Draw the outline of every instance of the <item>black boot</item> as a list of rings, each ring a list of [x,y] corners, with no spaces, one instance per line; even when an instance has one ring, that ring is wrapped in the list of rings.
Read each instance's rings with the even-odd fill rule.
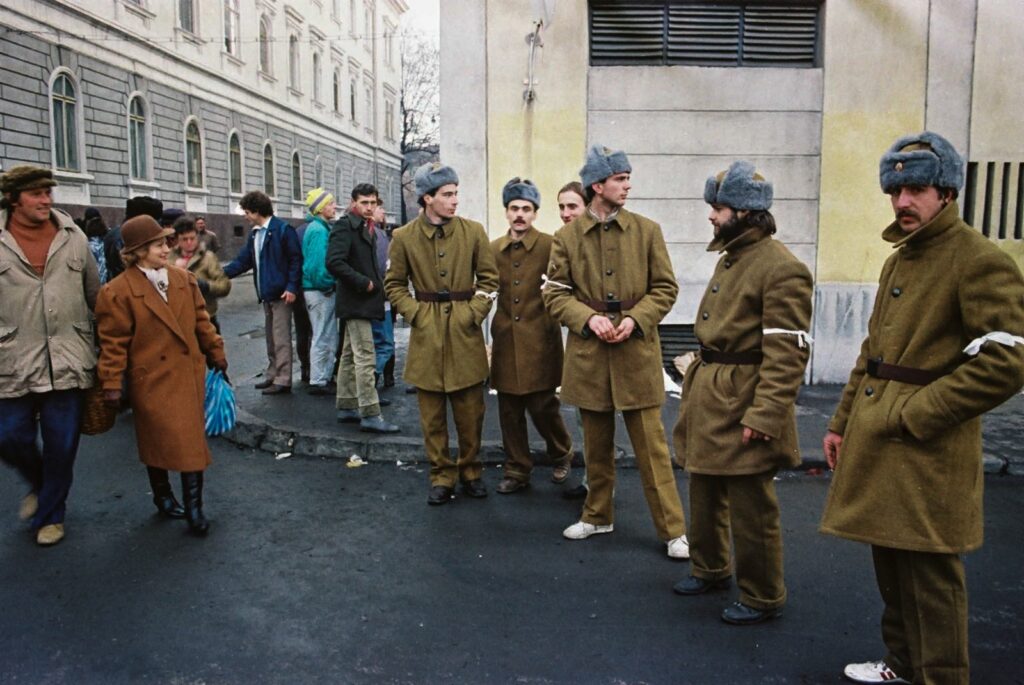
[[[385,388],[395,387],[394,369],[396,360],[395,354],[392,354],[387,361],[383,369],[383,377],[384,379],[383,384]]]
[[[153,501],[159,513],[169,518],[176,519],[185,518],[185,511],[181,505],[174,496],[168,477],[168,472],[163,469],[147,466],[147,472],[153,495]]]
[[[181,476],[185,506],[185,512],[190,532],[198,536],[205,536],[209,528],[209,524],[204,515],[202,509],[203,471],[196,472],[182,472]]]

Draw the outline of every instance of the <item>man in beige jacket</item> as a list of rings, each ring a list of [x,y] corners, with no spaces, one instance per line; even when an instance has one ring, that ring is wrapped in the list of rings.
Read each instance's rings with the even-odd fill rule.
[[[91,314],[100,285],[98,270],[85,236],[68,215],[52,207],[52,188],[56,184],[49,169],[24,165],[10,168],[0,180],[0,307],[0,458],[19,472],[32,488],[21,504],[20,518],[30,519],[39,545],[54,545],[64,537],[65,502],[69,494],[80,435],[84,390],[92,386],[96,359]],[[36,435],[42,435],[42,450],[37,449]]]

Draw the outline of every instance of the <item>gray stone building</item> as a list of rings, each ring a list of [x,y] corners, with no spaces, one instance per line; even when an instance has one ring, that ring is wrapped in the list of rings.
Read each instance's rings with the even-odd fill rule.
[[[237,201],[247,190],[263,189],[274,199],[276,214],[294,222],[302,219],[306,191],[322,185],[343,199],[357,182],[376,183],[388,207],[398,209],[400,194],[397,106],[400,76],[396,34],[400,15],[407,9],[403,0],[301,0],[203,0],[13,0],[0,6],[0,166],[5,169],[22,162],[52,167],[61,185],[54,191],[57,204],[79,215],[85,206],[98,206],[110,222],[119,222],[126,198],[144,194],[160,198],[165,205],[204,215],[226,241],[228,251],[242,242]]]

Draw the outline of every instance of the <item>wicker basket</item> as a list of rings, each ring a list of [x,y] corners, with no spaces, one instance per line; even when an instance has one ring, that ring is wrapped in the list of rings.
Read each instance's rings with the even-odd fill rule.
[[[80,426],[81,433],[88,435],[95,435],[107,432],[113,427],[117,414],[116,408],[111,407],[103,402],[103,389],[98,379],[94,379],[93,386],[86,391]]]

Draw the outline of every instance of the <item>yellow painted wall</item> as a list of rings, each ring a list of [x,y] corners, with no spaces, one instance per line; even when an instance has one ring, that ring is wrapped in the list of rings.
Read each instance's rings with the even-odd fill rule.
[[[877,161],[898,136],[924,128],[928,19],[928,0],[859,0],[855,2],[826,3],[825,40],[825,68],[817,272],[818,282],[875,283],[882,263],[892,249],[878,237],[881,231],[893,219],[889,199],[879,190]]]
[[[971,160],[1024,162],[1024,136],[1021,132],[1021,118],[1024,113],[1024,40],[1024,23],[1021,19],[1022,3],[1006,0],[979,0],[976,28],[975,61],[971,123]]]
[[[535,61],[536,99],[528,106],[523,99],[528,61],[528,45],[525,38],[533,29],[530,0],[487,0],[487,88],[488,124],[487,128],[488,200],[488,232],[494,238],[508,229],[501,200],[501,189],[505,182],[515,176],[532,179],[541,191],[542,205],[536,227],[551,233],[561,225],[557,212],[557,190],[569,181],[577,180],[585,149],[588,57],[587,10],[585,2],[558,2],[551,24],[542,33],[543,47],[537,51]]]

